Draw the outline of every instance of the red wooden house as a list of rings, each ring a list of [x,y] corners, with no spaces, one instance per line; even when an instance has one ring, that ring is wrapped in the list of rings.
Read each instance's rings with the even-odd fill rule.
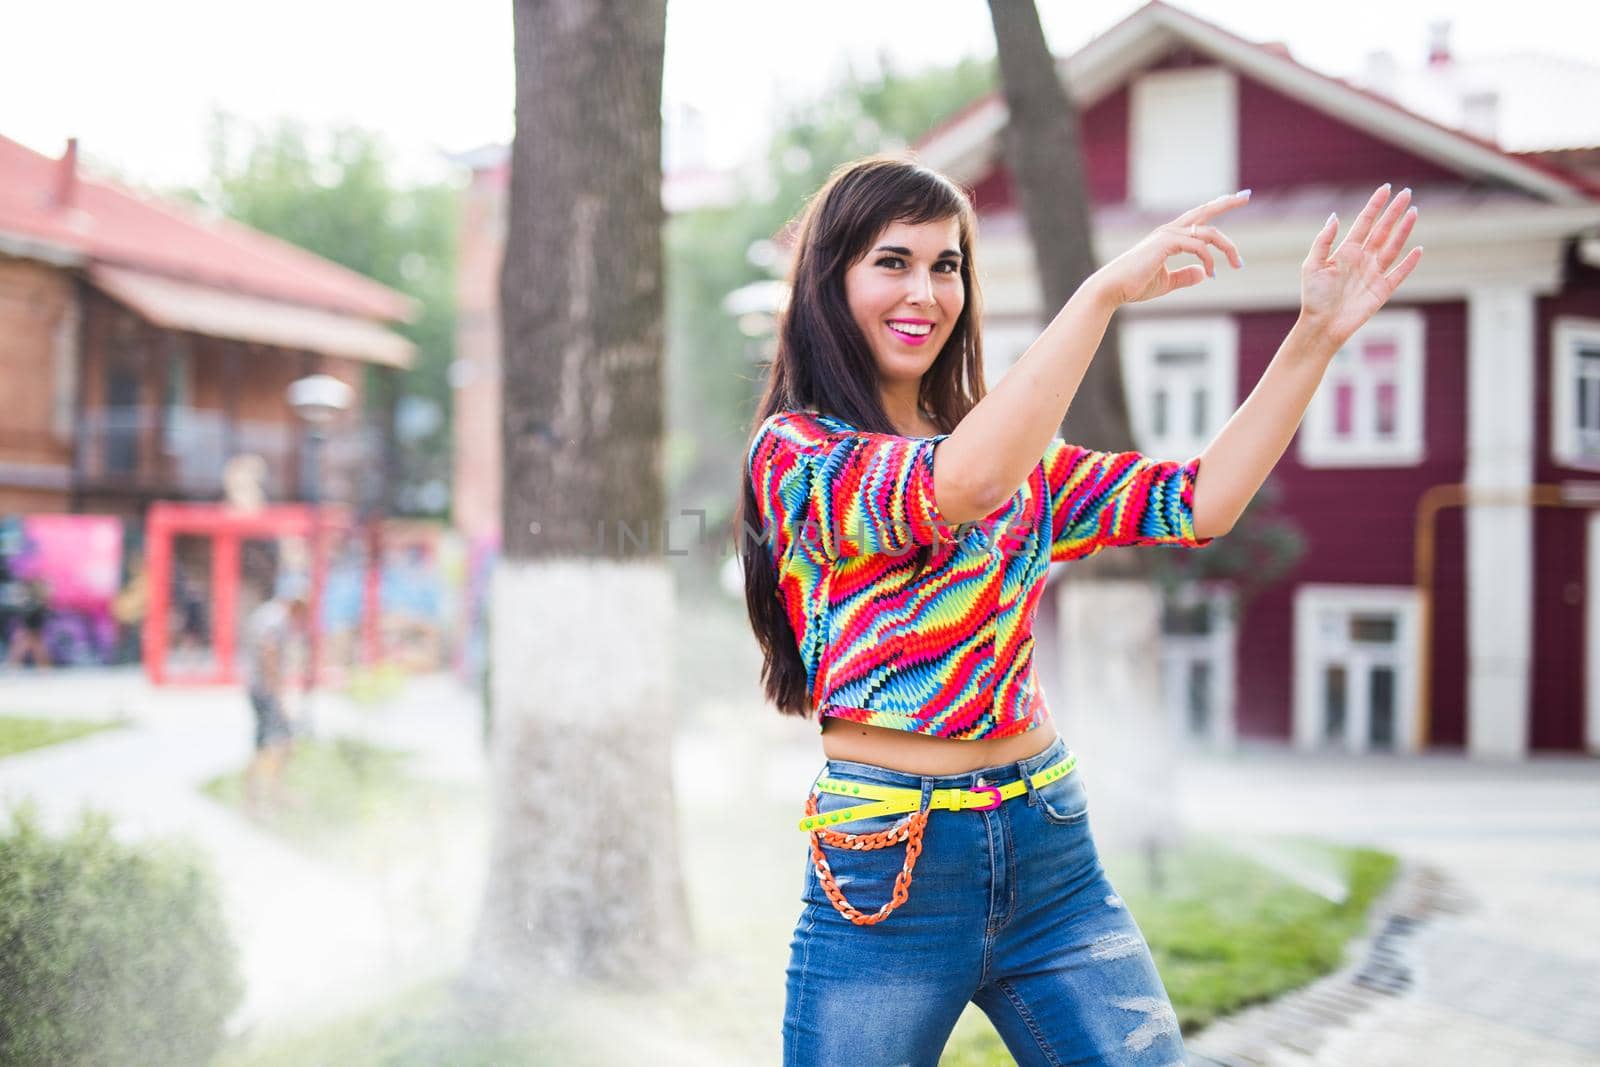
[[[1299,264],[1330,210],[1347,220],[1381,181],[1414,188],[1426,258],[1400,295],[1337,356],[1276,474],[1284,512],[1307,536],[1307,552],[1294,571],[1230,619],[1227,585],[1191,589],[1166,653],[1170,702],[1193,736],[1225,746],[1250,737],[1357,751],[1463,747],[1475,755],[1513,757],[1541,749],[1600,751],[1600,175],[1585,171],[1593,152],[1519,152],[1297,63],[1279,46],[1255,44],[1161,2],[1146,5],[1061,64],[1079,111],[1100,255],[1118,252],[1187,205],[1247,187],[1253,201],[1225,221],[1248,265],[1147,307],[1124,308],[1117,317],[1130,411],[1141,452],[1179,460],[1197,454],[1258,380],[1297,313]],[[1001,373],[1043,326],[1024,228],[999,148],[1006,105],[997,95],[976,101],[918,142],[919,159],[972,187],[979,213],[990,373]]]

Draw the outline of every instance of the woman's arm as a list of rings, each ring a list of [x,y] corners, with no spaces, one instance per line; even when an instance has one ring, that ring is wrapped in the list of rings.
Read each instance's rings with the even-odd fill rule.
[[[1395,262],[1416,221],[1416,208],[1408,209],[1410,189],[1403,190],[1387,205],[1389,186],[1375,191],[1338,250],[1331,249],[1338,218],[1332,215],[1316,239],[1302,269],[1302,313],[1252,392],[1202,453],[1194,494],[1194,527],[1197,537],[1227,534],[1287,448],[1334,354],[1386,301],[1420,261],[1422,248],[1413,249],[1397,267]]]
[[[1198,284],[1215,271],[1211,246],[1221,251],[1235,268],[1243,265],[1231,241],[1209,224],[1211,219],[1248,201],[1248,190],[1200,205],[1154,231],[1132,249],[1107,264],[1085,281],[1017,362],[935,450],[934,495],[946,520],[960,523],[988,516],[1014,494],[1038,463],[1059,428],[1104,335],[1113,312],[1123,303],[1151,299],[1179,288]],[[1166,260],[1182,253],[1194,254],[1203,264],[1168,270]]]
[[[1200,472],[1194,489],[1194,526],[1197,537],[1212,537],[1228,533],[1288,446],[1338,346],[1323,333],[1301,320],[1292,328],[1255,387],[1200,456]]]

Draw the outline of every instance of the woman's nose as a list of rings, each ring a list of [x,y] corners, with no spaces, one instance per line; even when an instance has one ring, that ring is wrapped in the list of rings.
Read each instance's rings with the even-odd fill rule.
[[[908,303],[920,305],[930,305],[933,301],[933,289],[930,274],[919,274],[912,277],[907,296]]]

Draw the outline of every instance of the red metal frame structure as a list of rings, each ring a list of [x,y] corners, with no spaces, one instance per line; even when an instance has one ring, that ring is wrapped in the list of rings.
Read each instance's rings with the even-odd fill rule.
[[[311,506],[295,504],[276,505],[246,511],[219,504],[157,502],[148,509],[145,546],[149,596],[143,631],[145,672],[153,684],[238,685],[238,656],[236,622],[240,576],[240,543],[249,539],[305,538],[310,552],[309,616],[312,623],[308,669],[314,682],[322,675],[320,622],[330,535],[349,532],[352,525],[348,510],[338,505]],[[177,536],[202,536],[211,540],[211,637],[215,665],[208,671],[173,677],[167,669],[169,599],[172,575],[173,542]],[[366,650],[369,661],[374,651],[369,639]]]

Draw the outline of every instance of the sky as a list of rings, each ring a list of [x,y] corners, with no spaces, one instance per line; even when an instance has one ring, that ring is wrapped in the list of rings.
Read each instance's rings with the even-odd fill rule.
[[[12,4],[0,20],[0,134],[51,155],[59,155],[68,136],[78,136],[84,159],[137,183],[160,187],[200,184],[206,171],[205,130],[213,108],[259,122],[294,116],[317,129],[348,122],[377,130],[392,144],[403,173],[422,179],[448,171],[448,154],[511,137],[514,71],[510,0],[457,0],[452,4],[397,4],[390,0],[283,0],[251,7],[206,0],[57,0],[51,3]],[[706,125],[706,152],[714,165],[736,165],[759,149],[782,106],[820,94],[852,65],[865,74],[886,59],[906,72],[994,53],[986,0],[669,0],[663,110],[697,109]],[[1404,0],[1343,0],[1337,5],[1292,4],[1277,0],[1193,0],[1178,6],[1251,40],[1285,42],[1299,61],[1335,76],[1358,74],[1372,50],[1388,49],[1404,64],[1425,56],[1430,22],[1450,17],[1452,50],[1465,58],[1529,49],[1600,63],[1600,5],[1543,0],[1479,6],[1472,15],[1449,13],[1466,5]],[[1054,52],[1069,53],[1140,6],[1135,0],[1039,0],[1042,21]]]

